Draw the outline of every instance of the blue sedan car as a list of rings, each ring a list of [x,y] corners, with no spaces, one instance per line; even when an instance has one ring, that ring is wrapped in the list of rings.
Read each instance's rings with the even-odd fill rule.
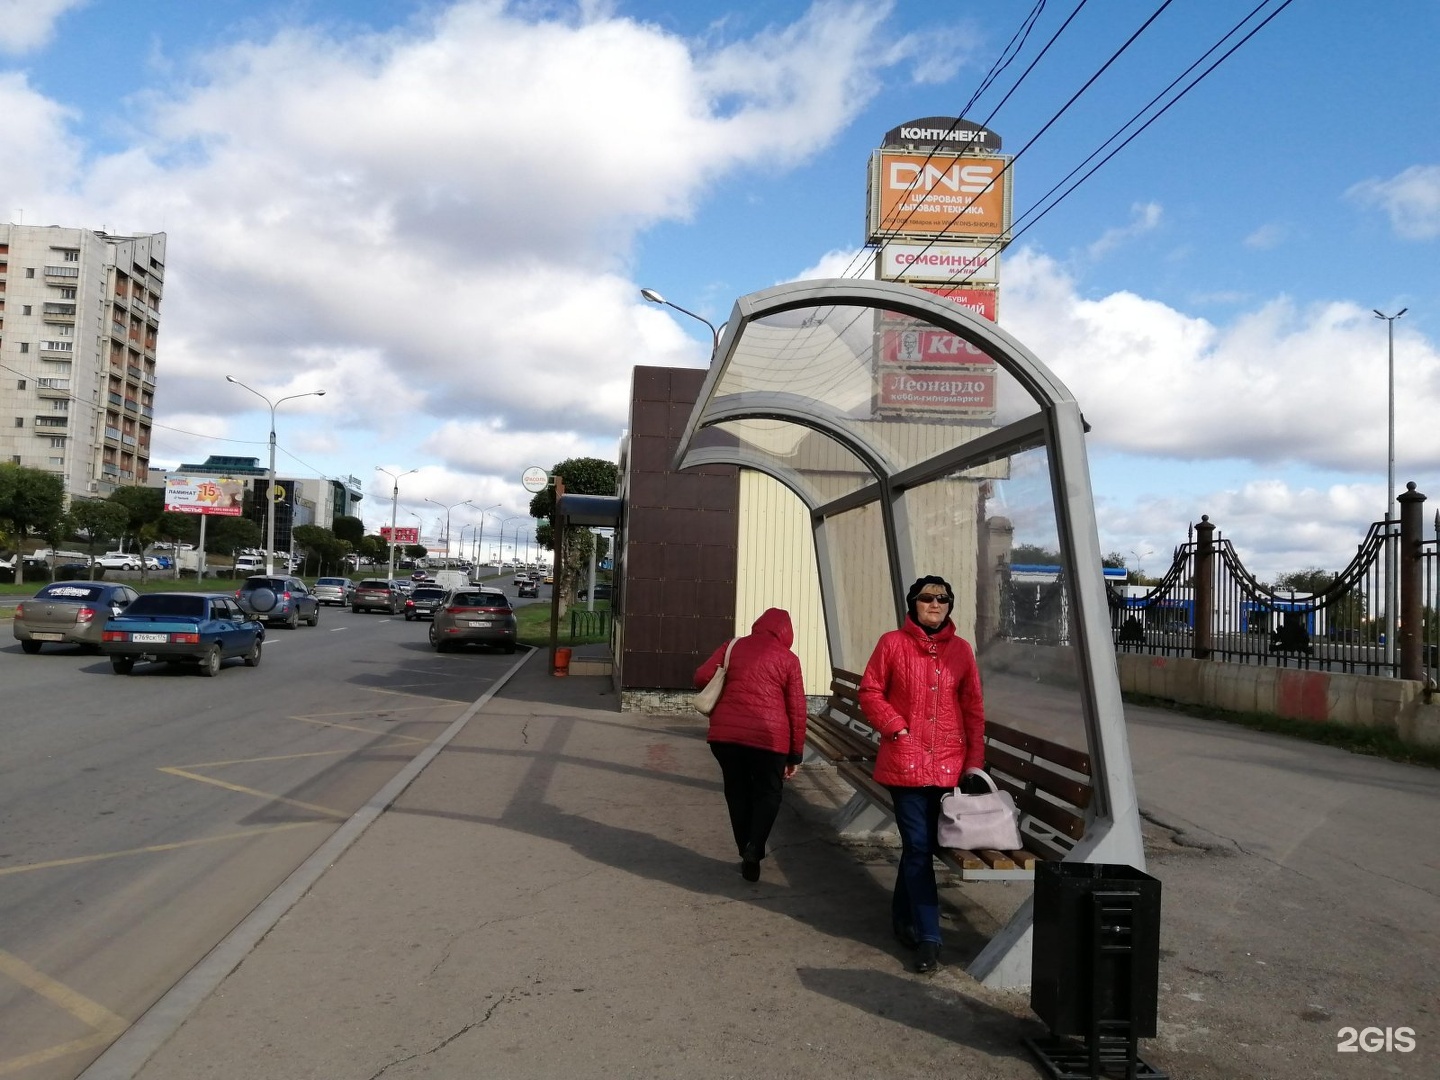
[[[249,617],[229,594],[153,593],[139,595],[123,613],[106,621],[100,646],[109,657],[115,674],[129,675],[138,661],[162,661],[170,665],[185,663],[198,663],[201,675],[215,677],[226,658],[240,657],[249,668],[260,665],[265,626]]]

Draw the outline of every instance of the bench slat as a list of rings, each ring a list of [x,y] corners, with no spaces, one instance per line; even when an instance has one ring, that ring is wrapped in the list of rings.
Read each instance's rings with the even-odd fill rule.
[[[877,752],[876,745],[861,737],[847,726],[824,714],[820,714],[809,719],[807,730],[818,732],[846,758],[853,760],[873,760]]]
[[[991,849],[983,849],[977,853],[991,869],[1002,870],[1013,870],[1017,868],[1015,862],[1007,853]]]
[[[947,856],[963,870],[976,870],[985,868],[985,862],[977,853],[962,849],[943,849],[943,854]]]
[[[999,742],[1020,751],[1056,764],[1086,776],[1092,776],[1090,754],[1064,745],[1037,737],[1000,723],[986,720],[986,740]]]
[[[1090,786],[1060,775],[1046,768],[1040,763],[1019,758],[998,745],[991,744],[986,747],[986,762],[990,766],[1049,793],[1082,810],[1088,805],[1092,792]]]

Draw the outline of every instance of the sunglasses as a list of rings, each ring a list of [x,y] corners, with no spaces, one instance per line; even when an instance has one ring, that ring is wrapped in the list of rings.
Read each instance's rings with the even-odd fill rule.
[[[937,603],[950,604],[954,601],[951,596],[944,594],[922,593],[917,595],[916,600],[921,603]]]

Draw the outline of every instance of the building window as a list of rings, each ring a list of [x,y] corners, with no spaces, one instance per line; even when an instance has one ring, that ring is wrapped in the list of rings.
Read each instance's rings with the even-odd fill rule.
[[[30,343],[26,342],[19,342],[19,351],[22,353],[28,353],[29,349]]]
[[[27,267],[25,273],[25,277],[28,279],[33,279],[35,276],[35,269],[32,267]]]
[[[22,305],[22,315],[28,315],[32,314],[32,305]]]
[[[17,380],[17,390],[25,390],[27,387],[27,382],[25,379]]]
[[[15,421],[14,426],[17,428],[24,428],[24,417],[15,417],[14,420]]]
[[[68,411],[69,402],[68,399],[52,400],[52,411]]]
[[[50,444],[52,448],[64,449],[66,442],[65,437],[50,437]]]
[[[77,296],[77,288],[73,287],[63,287],[60,289],[61,299],[75,299]]]
[[[78,262],[80,254],[78,250],[65,250],[63,253],[65,261],[74,262]]]
[[[63,467],[64,463],[64,459],[63,456],[50,456],[49,460],[50,466]]]

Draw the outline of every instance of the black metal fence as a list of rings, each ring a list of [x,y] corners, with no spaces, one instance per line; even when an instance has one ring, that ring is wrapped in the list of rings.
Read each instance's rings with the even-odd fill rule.
[[[1208,658],[1233,662],[1424,679],[1436,677],[1440,635],[1436,614],[1440,607],[1440,513],[1431,540],[1422,539],[1421,508],[1425,498],[1412,483],[1400,497],[1401,519],[1372,523],[1351,562],[1320,590],[1312,593],[1267,587],[1245,568],[1233,546],[1205,517],[1176,553],[1161,582],[1142,593],[1134,588],[1109,588],[1112,630],[1117,651]]]

